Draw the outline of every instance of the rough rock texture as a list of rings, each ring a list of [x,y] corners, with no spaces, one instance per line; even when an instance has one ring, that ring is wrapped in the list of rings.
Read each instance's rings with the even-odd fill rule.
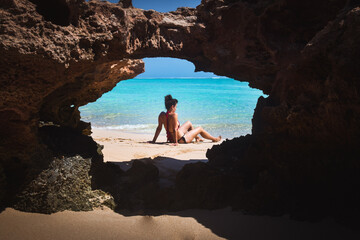
[[[360,198],[358,190],[360,183],[360,166],[358,161],[360,141],[359,80],[360,74],[358,63],[360,48],[355,42],[360,36],[360,7],[343,9],[334,20],[330,22],[304,46],[295,58],[278,71],[269,98],[259,98],[253,119],[252,135],[226,142],[208,152],[208,157],[211,165],[220,167],[231,174],[241,176],[249,183],[239,193],[235,206],[256,212],[273,214],[289,212],[295,217],[335,215],[340,218],[358,215],[360,208],[356,203]]]
[[[85,159],[78,155],[73,157],[68,157],[56,158],[50,163],[49,167],[43,171],[20,193],[18,201],[14,207],[19,210],[33,212],[52,213],[65,210],[82,211],[88,211],[98,207],[105,206],[115,208],[115,204],[113,198],[109,195],[100,190],[93,191],[91,188],[91,180],[89,174],[91,163],[91,159]]]
[[[207,153],[212,170],[195,165],[185,168],[186,172],[205,171],[204,176],[214,171],[228,177],[238,179],[239,184],[227,201],[234,207],[257,213],[281,214],[288,211],[296,217],[332,215],[344,218],[358,213],[360,167],[358,161],[360,141],[359,68],[360,9],[358,1],[333,0],[305,1],[279,0],[204,0],[196,9],[182,8],[170,13],[161,13],[133,8],[130,1],[121,1],[118,5],[106,2],[75,0],[54,0],[51,8],[47,1],[33,0],[2,0],[1,5],[0,40],[0,133],[1,137],[0,156],[2,163],[0,170],[0,186],[5,186],[6,195],[14,195],[25,180],[31,178],[31,170],[49,156],[48,147],[39,136],[38,121],[50,122],[88,134],[89,126],[80,121],[78,107],[98,98],[121,80],[133,77],[143,71],[143,63],[139,60],[128,60],[145,57],[166,56],[186,59],[194,63],[197,70],[203,70],[245,81],[268,94],[267,98],[260,97],[254,113],[252,135],[225,142]],[[123,175],[112,168],[103,166],[100,159],[92,174],[98,174],[98,184]],[[181,173],[178,179],[180,186],[187,181]],[[204,200],[207,191],[193,194]],[[101,171],[114,172],[112,176],[105,176]],[[211,186],[211,182],[198,183],[202,186]],[[56,147],[49,152],[56,152]]]

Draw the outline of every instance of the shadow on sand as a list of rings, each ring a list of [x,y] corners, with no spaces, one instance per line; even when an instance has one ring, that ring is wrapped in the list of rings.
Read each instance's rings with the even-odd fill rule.
[[[190,209],[173,212],[162,210],[153,210],[149,209],[134,211],[120,211],[120,214],[127,216],[134,216],[138,215],[145,216],[164,216],[162,215],[176,216],[184,218],[192,218],[210,230],[219,237],[236,240],[241,239],[307,239],[360,239],[360,231],[355,231],[339,224],[330,219],[314,222],[292,220],[287,216],[276,217],[270,216],[265,216],[247,215],[239,211],[232,211],[230,207],[228,208],[214,210],[198,209]],[[159,176],[158,183],[161,188],[171,188],[175,185],[176,175],[186,164],[201,162],[207,163],[208,159],[200,159],[182,160],[166,157],[157,157],[153,159],[148,158],[140,159],[136,159],[126,162],[113,162],[117,165],[124,171],[128,171],[135,160],[153,164],[159,169]]]
[[[127,171],[131,168],[134,161],[141,161],[146,163],[150,163],[157,167],[159,171],[158,185],[162,188],[171,187],[175,184],[176,174],[182,169],[184,165],[192,163],[203,162],[205,163],[209,161],[206,159],[200,159],[180,160],[168,157],[157,157],[153,159],[149,158],[138,159],[134,159],[130,161],[120,162],[111,162],[120,167],[123,171]]]

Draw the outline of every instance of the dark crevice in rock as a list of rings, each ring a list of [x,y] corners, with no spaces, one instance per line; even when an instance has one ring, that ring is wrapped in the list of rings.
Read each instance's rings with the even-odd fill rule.
[[[49,150],[56,156],[70,156],[79,155],[84,158],[91,158],[93,162],[102,162],[102,155],[98,151],[98,147],[97,143],[93,141],[91,137],[81,134],[81,132],[77,131],[72,128],[68,127],[48,126],[44,126],[39,128],[39,134],[42,143],[46,145]]]
[[[133,7],[132,2],[132,0],[119,0],[118,5],[124,8],[129,8]]]
[[[70,24],[70,10],[67,4],[67,0],[54,0],[50,1],[46,0],[29,0],[32,2],[37,5],[36,6],[36,10],[43,16],[46,21],[49,21],[57,25],[66,26]]]

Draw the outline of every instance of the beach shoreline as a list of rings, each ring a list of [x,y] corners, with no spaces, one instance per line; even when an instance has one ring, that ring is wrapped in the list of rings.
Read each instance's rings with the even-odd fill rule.
[[[170,143],[166,143],[166,136],[164,130],[159,136],[156,143],[147,143],[153,139],[153,134],[139,133],[133,133],[120,130],[93,128],[91,136],[99,144],[104,146],[102,153],[103,153],[105,162],[121,162],[130,161],[134,159],[149,158],[153,159],[157,157],[166,157],[184,161],[189,160],[207,160],[206,155],[206,151],[214,145],[219,144],[224,140],[214,143],[209,140],[204,140],[204,142],[197,143],[179,144],[178,146],[174,146]]]

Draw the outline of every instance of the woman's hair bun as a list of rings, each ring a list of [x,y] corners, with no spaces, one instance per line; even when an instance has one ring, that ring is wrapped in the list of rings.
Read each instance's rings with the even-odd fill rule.
[[[165,102],[166,102],[173,99],[171,95],[169,94],[170,95],[166,95],[165,98]]]
[[[179,102],[178,101],[177,99],[173,99],[171,95],[169,94],[170,95],[166,95],[165,98],[165,106],[167,110],[170,110],[171,106],[175,105]]]

